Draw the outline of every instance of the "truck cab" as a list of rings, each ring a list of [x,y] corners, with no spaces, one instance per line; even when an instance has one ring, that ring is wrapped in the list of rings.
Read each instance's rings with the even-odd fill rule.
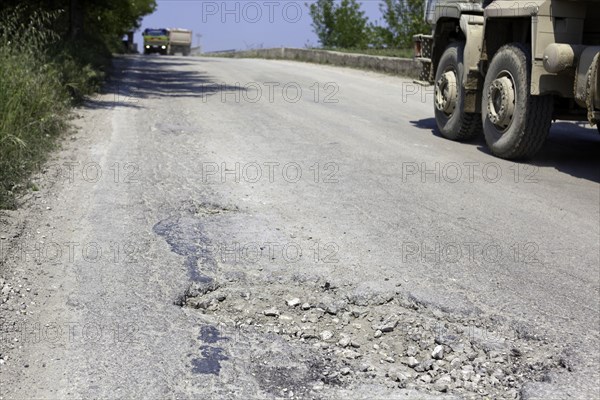
[[[164,55],[168,54],[169,40],[169,33],[167,29],[159,29],[147,28],[142,33],[144,44],[144,54],[148,54],[157,53]]]

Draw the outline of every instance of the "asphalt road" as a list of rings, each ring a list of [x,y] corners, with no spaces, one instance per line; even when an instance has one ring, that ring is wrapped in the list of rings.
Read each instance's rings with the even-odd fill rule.
[[[600,392],[600,284],[600,138],[596,130],[568,123],[555,123],[543,152],[531,163],[513,163],[492,157],[481,139],[464,145],[443,139],[434,130],[431,89],[416,88],[409,80],[364,71],[284,61],[141,56],[116,59],[116,76],[103,93],[78,110],[73,131],[36,181],[41,190],[25,196],[22,210],[3,213],[3,294],[1,398],[394,398],[591,398]],[[438,344],[446,353],[423,368],[410,366],[411,353],[423,365]]]

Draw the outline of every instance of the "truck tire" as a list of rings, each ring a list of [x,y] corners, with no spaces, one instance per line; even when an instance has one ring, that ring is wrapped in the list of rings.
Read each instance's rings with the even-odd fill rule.
[[[487,144],[493,154],[503,159],[525,159],[533,157],[542,147],[550,129],[553,110],[553,96],[534,96],[530,94],[531,70],[531,53],[527,46],[518,43],[514,43],[501,47],[491,61],[486,76],[482,96],[482,118],[484,134]]]
[[[465,141],[476,137],[481,131],[481,117],[479,113],[464,113],[464,91],[462,82],[464,42],[453,42],[448,45],[440,59],[436,70],[435,83],[434,108],[435,117],[437,125],[442,136],[448,139],[458,141]]]

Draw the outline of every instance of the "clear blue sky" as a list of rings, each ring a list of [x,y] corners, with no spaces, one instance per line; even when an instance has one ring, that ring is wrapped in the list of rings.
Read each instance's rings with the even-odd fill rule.
[[[311,27],[311,19],[306,5],[307,1],[231,0],[157,0],[157,10],[143,19],[141,29],[136,34],[135,40],[141,51],[142,43],[141,30],[146,28],[185,28],[194,31],[193,43],[195,47],[198,42],[197,34],[202,34],[201,40],[203,51],[209,51],[263,47],[303,47],[307,44],[318,46],[318,40]],[[360,2],[371,22],[380,21],[379,0],[369,0]]]

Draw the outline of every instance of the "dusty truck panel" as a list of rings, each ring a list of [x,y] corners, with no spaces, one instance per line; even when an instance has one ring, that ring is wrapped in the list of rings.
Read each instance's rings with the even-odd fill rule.
[[[427,4],[425,17],[432,25],[432,33],[415,36],[415,55],[423,64],[421,84],[435,84],[434,111],[438,126],[443,136],[453,140],[467,140],[483,132],[489,147],[495,155],[505,158],[530,158],[541,148],[553,119],[586,120],[594,124],[600,122],[600,79],[599,75],[600,31],[600,0],[537,0],[525,1],[503,0],[488,1],[466,0],[430,0]]]
[[[169,54],[173,55],[176,53],[181,53],[185,56],[189,55],[191,51],[192,37],[192,32],[191,30],[176,28],[169,28]]]

